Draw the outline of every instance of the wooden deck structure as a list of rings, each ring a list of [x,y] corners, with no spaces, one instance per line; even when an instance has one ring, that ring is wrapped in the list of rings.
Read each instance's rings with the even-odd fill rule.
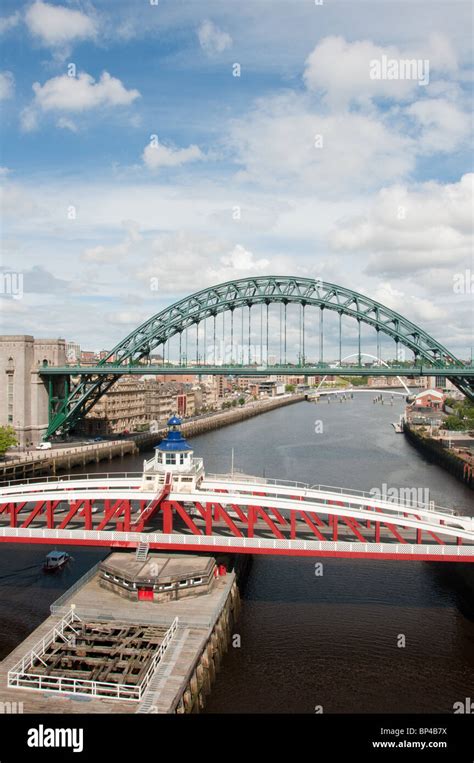
[[[176,711],[193,675],[235,587],[235,573],[230,573],[217,579],[211,593],[202,596],[165,603],[126,600],[101,587],[96,574],[68,596],[61,597],[59,606],[52,605],[52,614],[0,663],[0,703],[22,703],[24,713],[106,713],[110,714],[133,713],[172,713]],[[86,628],[74,647],[52,650],[44,670],[58,671],[63,675],[65,670],[78,675],[78,671],[93,675],[105,675],[110,665],[107,681],[114,678],[131,684],[145,668],[146,655],[158,647],[159,639],[175,618],[179,617],[179,627],[145,693],[140,702],[59,693],[55,691],[33,691],[26,689],[8,687],[8,671],[62,619],[73,603]],[[143,655],[137,662],[137,653],[133,659],[134,643],[143,645]],[[69,660],[69,664],[62,667],[58,666],[62,659]]]

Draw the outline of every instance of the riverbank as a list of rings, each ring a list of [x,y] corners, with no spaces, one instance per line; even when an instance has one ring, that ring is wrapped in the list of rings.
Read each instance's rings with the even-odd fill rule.
[[[141,450],[148,449],[158,443],[166,434],[166,426],[154,432],[149,432],[132,435],[125,439],[107,441],[73,447],[59,448],[44,452],[28,454],[0,464],[0,482],[17,479],[23,479],[46,475],[54,475],[59,472],[68,471],[77,466],[83,467],[89,463],[98,463],[103,460],[108,460],[129,455],[135,455]],[[182,429],[184,436],[191,437],[243,421],[284,406],[300,402],[305,398],[305,394],[295,394],[290,396],[259,401],[234,409],[207,415],[183,423]]]
[[[448,471],[454,476],[472,489],[474,489],[474,470],[468,460],[446,448],[438,441],[418,432],[405,421],[403,431],[408,441],[419,451],[428,457],[432,461]]]

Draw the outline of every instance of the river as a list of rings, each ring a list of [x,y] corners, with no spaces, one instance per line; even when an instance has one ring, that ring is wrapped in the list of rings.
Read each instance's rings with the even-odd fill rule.
[[[459,594],[451,571],[441,563],[324,559],[321,571],[315,558],[255,556],[242,597],[242,611],[234,632],[239,636],[226,654],[205,712],[338,712],[349,713],[452,712],[453,704],[473,695],[474,655],[474,607]],[[282,408],[247,421],[193,438],[196,455],[203,456],[208,473],[230,471],[232,447],[236,466],[247,473],[364,490],[390,488],[415,488],[438,504],[472,514],[472,491],[439,467],[430,463],[390,426],[404,409],[401,397],[392,404],[373,404],[371,393],[359,393],[350,401],[313,404],[305,402]],[[39,567],[47,548],[3,545],[0,560],[0,654],[2,658],[48,615],[50,604],[95,562],[106,554],[103,550],[72,548],[73,563],[56,576],[45,576]],[[138,471],[146,454],[98,465],[89,471]]]

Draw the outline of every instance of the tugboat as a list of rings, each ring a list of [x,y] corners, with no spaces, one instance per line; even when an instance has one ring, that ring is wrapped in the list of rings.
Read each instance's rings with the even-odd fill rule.
[[[71,558],[71,557],[67,552],[54,550],[48,553],[43,564],[43,570],[46,572],[54,572],[58,570],[63,568]]]

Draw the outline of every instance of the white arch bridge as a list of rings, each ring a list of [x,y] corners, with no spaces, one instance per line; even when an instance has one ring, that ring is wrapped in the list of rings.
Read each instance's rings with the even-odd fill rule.
[[[303,556],[474,562],[474,518],[460,515],[450,509],[412,500],[410,496],[396,501],[353,490],[233,474],[227,475],[205,475],[197,487],[189,490],[174,485],[171,473],[167,473],[159,493],[143,490],[143,474],[111,474],[77,475],[10,483],[0,488],[0,542],[92,545],[119,548],[132,548],[144,543],[148,548],[167,550],[297,555]]]

